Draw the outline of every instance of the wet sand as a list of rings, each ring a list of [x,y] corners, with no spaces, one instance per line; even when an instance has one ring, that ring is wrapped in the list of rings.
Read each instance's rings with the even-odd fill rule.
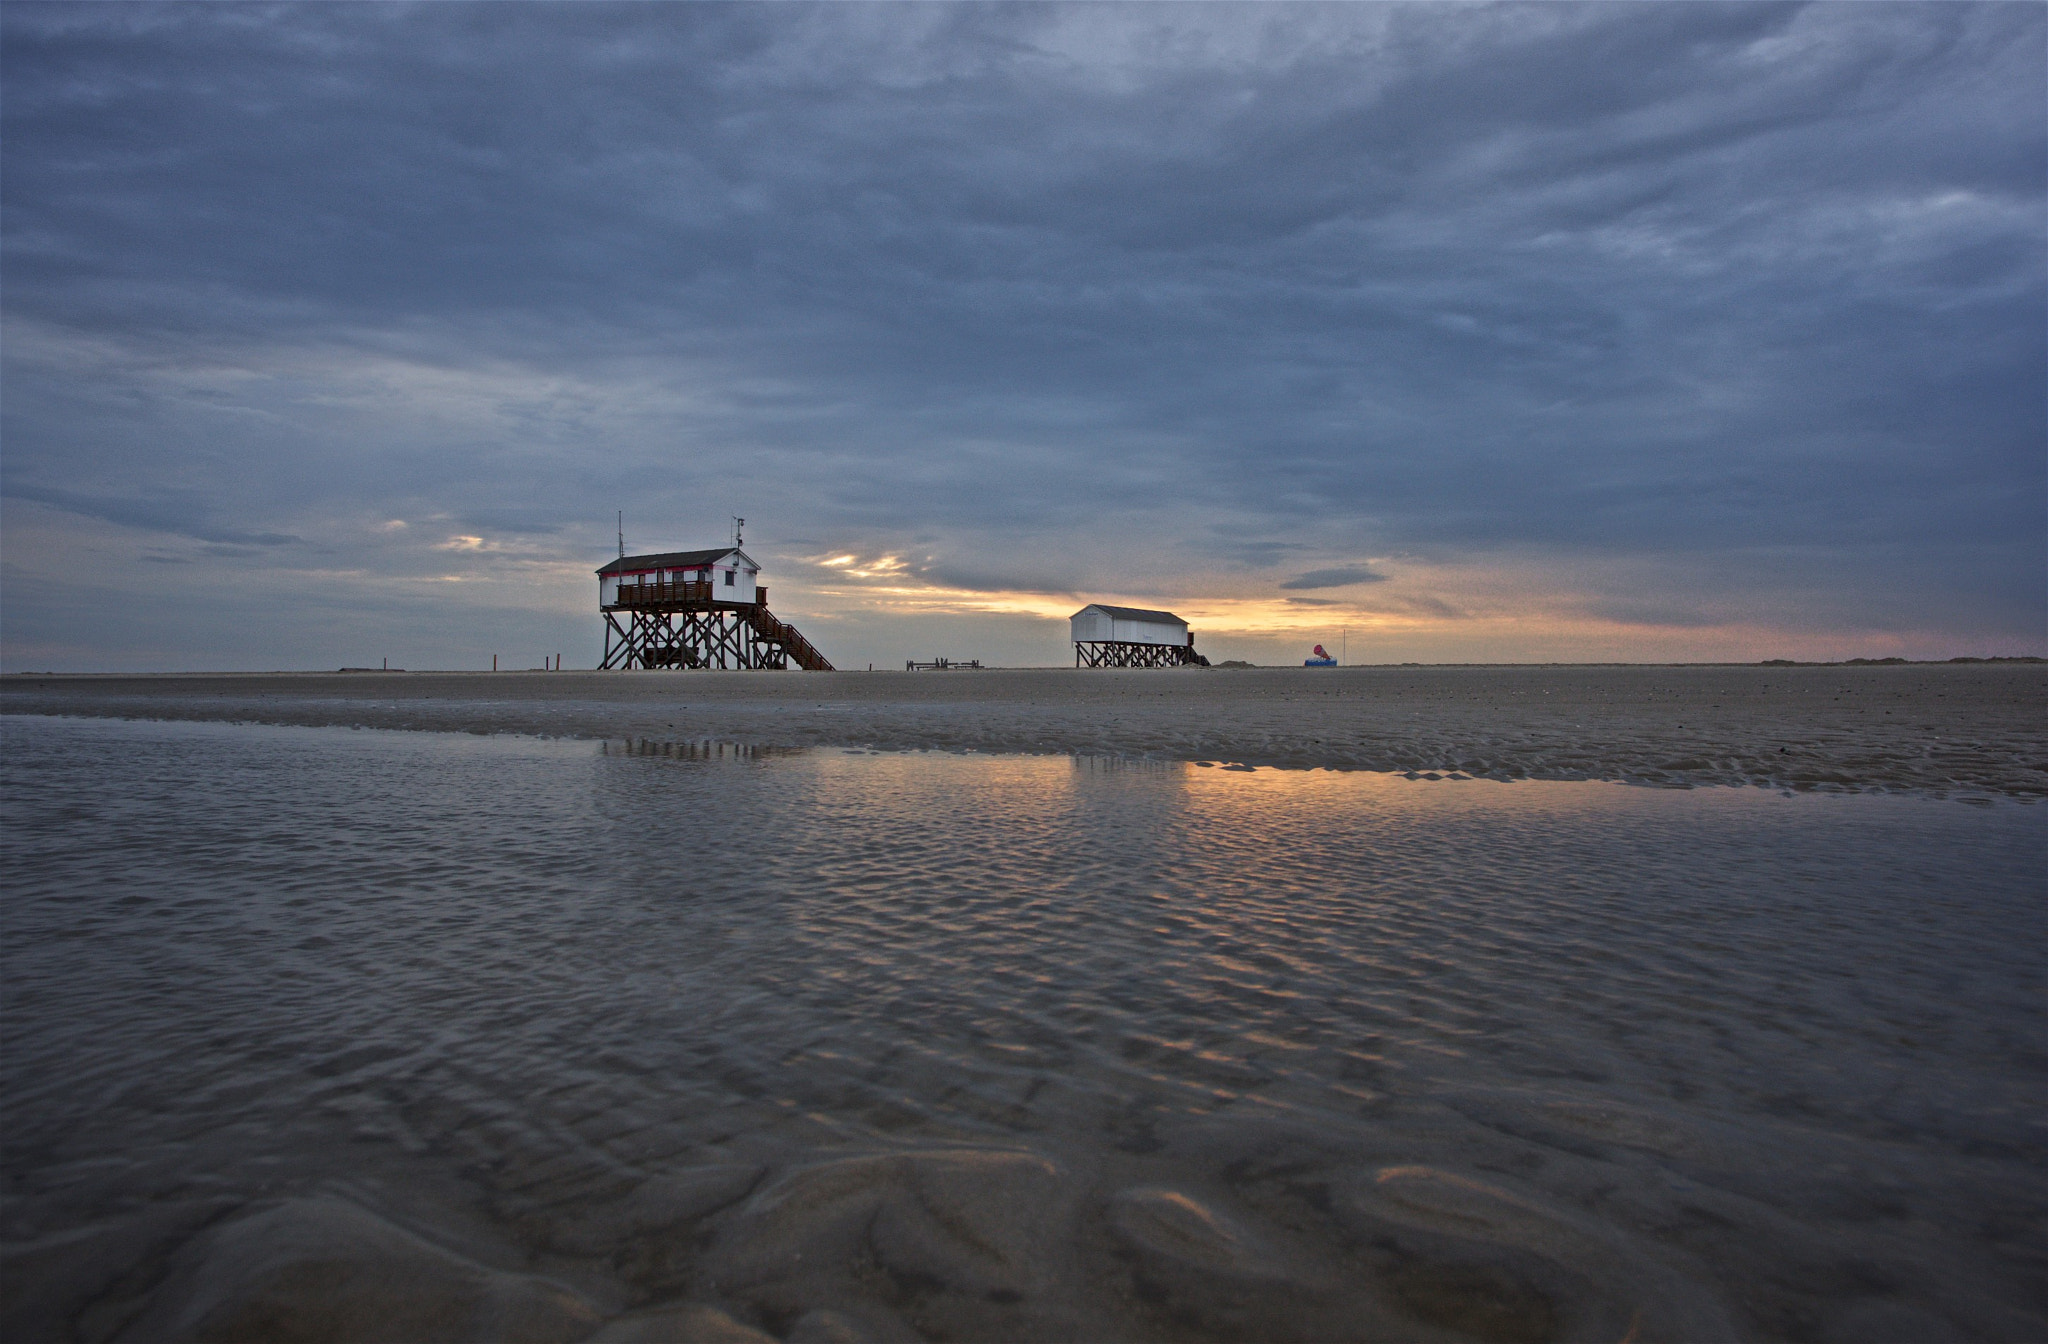
[[[750,751],[487,736],[17,717],[4,721],[0,1085],[0,1338],[145,1344],[155,1340],[1041,1341],[1827,1341],[2039,1338],[2042,1243],[2040,813],[1935,801],[1223,769],[1107,758]]]
[[[65,680],[71,718],[0,718],[0,1175],[0,1339],[30,1341],[589,1341],[593,1344],[912,1344],[919,1340],[1507,1344],[2035,1340],[2048,1331],[2041,878],[2048,842],[2028,788],[1962,784],[1923,725],[1924,772],[1804,780],[1805,795],[1242,768],[1243,749],[1146,762],[1184,742],[1364,740],[1452,717],[1458,673],[1346,674],[1299,673],[955,677],[562,676]],[[1588,721],[1658,741],[1652,669],[1611,677],[1604,720],[1584,692],[1515,719],[1519,740],[1561,753]],[[1945,671],[1919,681],[1922,725],[1978,724],[1974,759],[1993,759],[1989,687],[2030,695],[2039,683]],[[971,755],[951,732],[983,720],[1128,744],[1116,755]],[[895,734],[896,750],[779,750],[803,733]],[[1692,668],[1694,693],[1741,721],[1740,674]],[[1474,673],[1504,699],[1561,689],[1549,669]],[[377,712],[462,732],[337,732]],[[1566,767],[1612,769],[1618,748],[1583,737]],[[1843,705],[1900,669],[1874,669],[1812,704]],[[324,728],[175,721],[302,716]],[[1869,712],[1831,709],[1837,741]],[[1915,743],[1863,730],[1895,760]]]
[[[2048,665],[1580,666],[1196,670],[1115,672],[1051,669],[932,673],[422,673],[8,677],[0,680],[0,712],[527,734],[595,739],[717,740],[764,747],[828,746],[1005,753],[1057,753],[1274,766],[1564,780],[1604,779],[1666,786],[1755,785],[1786,789],[2037,800],[2048,796]]]

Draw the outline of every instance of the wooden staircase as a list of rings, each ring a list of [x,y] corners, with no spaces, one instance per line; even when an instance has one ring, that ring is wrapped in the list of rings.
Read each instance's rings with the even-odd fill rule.
[[[747,620],[755,635],[764,642],[780,647],[789,661],[805,671],[834,671],[834,667],[795,627],[778,619],[761,603],[747,609]]]

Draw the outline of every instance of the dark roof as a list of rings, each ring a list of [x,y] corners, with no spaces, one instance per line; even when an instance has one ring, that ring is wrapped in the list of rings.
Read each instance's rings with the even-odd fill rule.
[[[1132,608],[1102,604],[1091,604],[1073,615],[1077,616],[1091,608],[1106,613],[1114,619],[1175,624],[1184,626],[1188,623],[1170,612],[1156,610]]]
[[[595,572],[601,575],[608,573],[658,569],[689,568],[711,564],[737,552],[733,546],[709,549],[627,556],[612,561]],[[751,564],[751,559],[738,552]]]

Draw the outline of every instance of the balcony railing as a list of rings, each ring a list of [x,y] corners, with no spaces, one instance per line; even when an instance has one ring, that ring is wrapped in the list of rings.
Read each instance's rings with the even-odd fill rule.
[[[706,581],[683,581],[675,582],[619,583],[612,606],[623,608],[632,608],[691,603],[725,602],[740,605],[765,604],[767,590],[765,586],[756,586],[753,596],[745,598],[738,596],[743,590]]]

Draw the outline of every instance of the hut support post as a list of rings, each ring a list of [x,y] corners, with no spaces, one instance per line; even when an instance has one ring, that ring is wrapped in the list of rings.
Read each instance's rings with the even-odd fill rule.
[[[709,610],[605,612],[606,634],[603,669],[704,668],[728,670],[780,670],[787,666],[788,652],[781,642],[764,638],[744,612],[730,609]]]
[[[1075,641],[1076,666],[1094,668],[1162,668],[1188,665],[1209,666],[1206,658],[1195,651],[1191,639],[1187,645],[1173,645],[1118,641]]]

